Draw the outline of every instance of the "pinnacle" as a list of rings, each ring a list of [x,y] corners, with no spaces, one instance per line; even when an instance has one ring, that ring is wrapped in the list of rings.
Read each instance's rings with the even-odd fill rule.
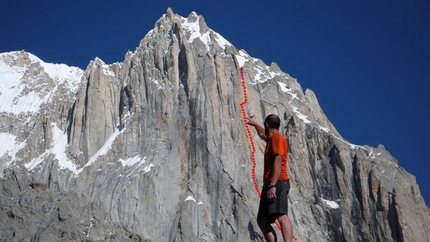
[[[175,14],[174,13],[171,7],[168,7],[167,10],[167,15],[171,20],[173,18]]]

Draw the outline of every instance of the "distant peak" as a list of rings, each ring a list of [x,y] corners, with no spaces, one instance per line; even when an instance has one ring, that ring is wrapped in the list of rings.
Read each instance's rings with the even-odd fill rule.
[[[278,72],[282,72],[280,68],[276,62],[272,62],[269,68],[271,70],[269,71]]]
[[[167,15],[169,18],[173,18],[175,15],[172,9],[173,8],[168,7],[167,10]]]
[[[14,66],[21,67],[25,67],[29,66],[32,62],[36,62],[41,61],[39,58],[32,54],[25,51],[26,50],[22,50],[20,51],[14,51],[3,53],[0,54],[0,59],[4,61],[3,62],[11,67]]]
[[[199,19],[199,15],[195,12],[193,11],[189,14],[188,18],[189,22],[194,22]]]

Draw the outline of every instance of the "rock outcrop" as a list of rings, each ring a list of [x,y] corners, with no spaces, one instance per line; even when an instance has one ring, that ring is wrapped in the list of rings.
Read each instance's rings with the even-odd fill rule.
[[[430,213],[422,197],[414,176],[405,171],[383,146],[374,147],[354,145],[343,139],[325,115],[312,91],[302,89],[297,80],[285,73],[274,63],[269,66],[237,49],[220,35],[209,28],[202,17],[193,12],[186,19],[168,9],[134,51],[128,51],[122,63],[108,64],[97,58],[90,63],[85,71],[64,65],[46,63],[25,51],[0,54],[0,139],[9,141],[0,150],[0,240],[17,241],[263,241],[255,219],[259,201],[252,180],[251,148],[240,107],[244,97],[239,69],[243,68],[247,91],[246,112],[261,122],[268,113],[277,113],[282,119],[281,131],[290,142],[289,165],[292,187],[290,194],[290,215],[298,241],[430,241]],[[256,138],[257,182],[261,184],[264,143]]]

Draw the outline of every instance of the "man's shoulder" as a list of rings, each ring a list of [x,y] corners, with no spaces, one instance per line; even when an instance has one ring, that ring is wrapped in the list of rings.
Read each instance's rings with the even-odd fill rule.
[[[272,137],[274,138],[281,139],[285,139],[285,137],[281,134],[283,133],[277,132],[275,133],[274,133]]]
[[[273,134],[270,138],[270,140],[272,140],[278,143],[279,142],[284,142],[288,143],[286,139],[280,132],[277,132]]]
[[[288,145],[288,142],[284,135],[281,134],[281,132],[277,132],[271,137],[273,138],[279,141],[276,142],[280,143],[283,143],[287,145]]]

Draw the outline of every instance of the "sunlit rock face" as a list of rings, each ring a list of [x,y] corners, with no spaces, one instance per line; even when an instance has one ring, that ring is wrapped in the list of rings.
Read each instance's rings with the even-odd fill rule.
[[[422,198],[414,176],[405,171],[383,146],[374,147],[354,145],[343,139],[325,115],[318,103],[316,96],[310,89],[303,91],[297,80],[285,73],[274,62],[269,66],[235,47],[219,34],[209,28],[202,17],[193,12],[186,19],[168,10],[141,41],[134,52],[129,51],[121,63],[107,64],[96,57],[85,70],[61,64],[46,63],[37,57],[24,51],[0,54],[0,172],[0,240],[11,241],[29,240],[50,241],[263,241],[262,235],[255,220],[259,201],[252,178],[251,143],[255,144],[256,174],[257,184],[261,185],[264,145],[251,128],[252,143],[249,139],[240,104],[245,100],[240,71],[242,67],[246,91],[245,115],[253,115],[260,124],[269,113],[278,114],[282,119],[281,131],[290,143],[289,170],[292,186],[289,199],[290,211],[289,215],[294,227],[294,235],[301,241],[430,241],[429,210]]]

